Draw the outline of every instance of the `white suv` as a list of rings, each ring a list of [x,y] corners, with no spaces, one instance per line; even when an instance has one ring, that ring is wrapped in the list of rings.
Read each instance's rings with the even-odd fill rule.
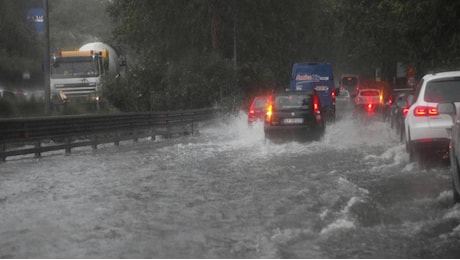
[[[450,139],[446,130],[452,126],[452,118],[448,115],[439,113],[436,106],[440,103],[460,102],[460,71],[452,71],[425,75],[417,87],[415,95],[416,100],[411,106],[405,119],[405,126],[406,148],[409,153],[411,162],[415,159],[422,161],[424,160],[420,157],[430,152],[441,156],[448,159],[449,143]]]

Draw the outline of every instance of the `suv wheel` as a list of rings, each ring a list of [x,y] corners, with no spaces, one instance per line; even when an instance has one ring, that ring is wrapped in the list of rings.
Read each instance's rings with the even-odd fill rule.
[[[423,152],[420,148],[415,145],[409,140],[408,145],[409,143],[409,161],[412,162],[423,163],[422,156],[423,158]]]
[[[409,142],[411,141],[409,141],[406,146],[408,147],[409,156],[409,160],[410,162],[414,162],[415,160],[415,152],[413,147],[411,143]]]
[[[400,142],[402,143],[406,142],[405,131],[404,127],[402,126],[399,127],[400,131],[399,129]]]
[[[460,171],[459,167],[458,160],[454,157],[451,156],[452,168],[451,166],[452,174],[455,175],[454,174],[458,175],[460,174],[459,169]],[[454,203],[460,203],[460,195],[457,191],[455,184],[454,175],[453,177],[452,175],[452,185],[453,197]]]
[[[460,203],[460,194],[457,192],[454,181],[452,179],[452,185],[453,197],[454,203]]]

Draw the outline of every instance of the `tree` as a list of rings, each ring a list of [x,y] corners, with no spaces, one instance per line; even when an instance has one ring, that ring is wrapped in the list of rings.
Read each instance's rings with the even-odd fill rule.
[[[109,3],[109,0],[81,0],[77,1],[67,0],[49,0],[50,26],[50,48],[52,52],[58,48],[67,49],[74,49],[79,47],[86,43],[96,41],[110,42],[111,40],[113,27],[109,15],[106,10]]]
[[[256,92],[276,88],[281,89],[288,85],[292,63],[300,61],[323,61],[333,63],[336,74],[352,71],[365,77],[374,77],[375,68],[382,68],[382,78],[390,79],[395,75],[396,61],[415,62],[419,72],[438,67],[445,69],[458,67],[460,62],[459,23],[460,4],[453,0],[358,0],[354,1],[334,0],[312,0],[308,1],[286,0],[168,0],[115,0],[110,3],[109,11],[117,25],[114,31],[115,38],[127,44],[137,51],[136,74],[139,90],[172,100],[183,95],[191,97],[189,88],[199,88],[211,81],[201,60],[216,61],[216,57],[227,63],[236,60],[237,72],[227,71],[226,78],[236,75],[237,86],[232,88],[251,96]],[[209,89],[209,99],[215,99],[215,87]],[[201,84],[189,84],[199,77]],[[178,78],[173,80],[173,71]],[[199,104],[211,103],[207,100]],[[191,75],[198,76],[192,79]]]
[[[27,71],[31,73],[32,80],[40,80],[41,68],[41,53],[39,37],[34,31],[32,26],[28,22],[26,18],[27,10],[31,7],[33,3],[22,1],[16,1],[0,0],[0,32],[2,36],[0,39],[0,81],[4,81],[4,84],[18,87],[21,83],[23,72]]]

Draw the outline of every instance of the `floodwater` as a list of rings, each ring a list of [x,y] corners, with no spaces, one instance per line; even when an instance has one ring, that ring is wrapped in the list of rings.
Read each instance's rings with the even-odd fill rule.
[[[26,158],[12,158],[0,165],[0,258],[460,258],[460,205],[453,205],[449,166],[441,163],[432,167],[423,167],[410,162],[404,147],[387,123],[377,120],[359,124],[345,116],[328,126],[322,141],[273,143],[264,139],[262,124],[247,128],[245,115],[241,112],[238,116],[220,119],[202,126],[198,135],[157,141],[145,139],[135,143],[128,141],[119,146],[105,145],[94,151],[89,148],[74,149],[69,157],[62,151],[43,155],[42,159]]]

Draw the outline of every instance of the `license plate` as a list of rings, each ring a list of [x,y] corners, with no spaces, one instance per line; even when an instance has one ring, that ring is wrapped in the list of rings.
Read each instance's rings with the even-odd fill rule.
[[[329,90],[329,87],[327,86],[317,86],[316,85],[315,90],[320,91],[325,91]]]
[[[302,124],[303,122],[303,118],[287,118],[283,120],[283,123],[286,124]]]

